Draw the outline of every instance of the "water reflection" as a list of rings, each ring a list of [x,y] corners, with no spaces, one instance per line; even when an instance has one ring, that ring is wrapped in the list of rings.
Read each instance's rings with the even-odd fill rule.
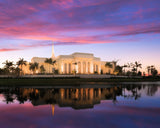
[[[118,85],[116,86],[112,85],[107,86],[96,88],[99,86],[88,86],[68,88],[68,87],[45,88],[35,87],[34,88],[18,87],[10,88],[12,87],[0,87],[0,127],[5,128],[11,127],[15,128],[20,127],[26,128],[31,127],[39,128],[50,127],[75,127],[79,128],[84,127],[105,127],[127,127],[160,127],[160,85]]]
[[[93,108],[95,104],[100,104],[101,99],[102,100],[112,100],[115,105],[118,101],[117,100],[118,95],[128,99],[130,98],[135,100],[139,99],[143,95],[154,96],[157,91],[159,86],[157,85],[119,85],[121,86],[116,86],[105,88],[54,88],[12,88],[8,87],[8,88],[1,87],[0,92],[0,94],[3,94],[4,101],[7,105],[9,103],[13,103],[13,102],[18,100],[19,104],[23,104],[27,101],[30,101],[34,106],[50,104],[54,111],[54,105],[57,104],[61,107],[71,107],[75,109]]]

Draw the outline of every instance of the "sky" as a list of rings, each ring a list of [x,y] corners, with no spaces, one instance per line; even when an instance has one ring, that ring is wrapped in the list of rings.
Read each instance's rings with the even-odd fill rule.
[[[70,54],[76,52],[94,53],[95,56],[100,58],[105,61],[118,60],[118,64],[122,65],[129,62],[140,61],[143,65],[143,70],[145,71],[147,65],[155,65],[160,72],[160,61],[159,57],[160,53],[160,7],[159,9],[160,0],[0,0],[0,67],[3,67],[2,63],[6,60],[16,61],[20,58],[24,58],[25,60],[30,61],[32,57],[36,56],[39,57],[51,57],[51,46],[54,41],[55,48],[55,55],[57,56],[63,54]]]

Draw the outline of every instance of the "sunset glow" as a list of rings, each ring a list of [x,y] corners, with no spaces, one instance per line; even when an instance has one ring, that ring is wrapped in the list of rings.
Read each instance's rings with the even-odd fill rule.
[[[129,62],[140,61],[144,66],[143,70],[145,71],[147,65],[155,65],[158,70],[160,70],[160,60],[156,58],[160,55],[160,49],[159,51],[160,43],[160,7],[159,9],[160,1],[158,0],[93,0],[0,0],[0,67],[3,67],[2,63],[6,60],[17,61],[21,57],[25,58],[28,62],[34,56],[39,56],[50,57],[52,41],[55,45],[55,52],[56,56],[63,54],[70,54],[74,52],[80,52],[93,53],[97,56],[102,58],[102,60],[119,60],[119,64],[123,65],[125,63]]]

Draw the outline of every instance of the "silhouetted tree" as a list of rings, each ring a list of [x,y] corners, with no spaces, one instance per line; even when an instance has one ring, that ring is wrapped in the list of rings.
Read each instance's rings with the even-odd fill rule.
[[[14,66],[13,62],[6,60],[7,61],[2,64],[5,64],[4,68],[8,74],[9,74],[11,70],[11,66],[12,68]]]
[[[54,65],[56,62],[56,60],[53,61],[52,58],[46,58],[45,63],[47,63],[49,66],[49,74],[50,72],[50,65]]]
[[[158,72],[154,66],[152,64],[151,69],[151,73],[153,77],[157,76]]]
[[[142,76],[142,72],[140,71],[139,70],[137,75],[139,76]]]
[[[122,71],[123,73],[122,69],[124,69],[120,66],[118,64],[115,68],[115,73],[116,71],[118,75],[122,75]]]
[[[35,63],[30,63],[30,66],[29,68],[32,72],[33,70],[34,75],[37,69],[38,69],[39,65],[36,61]]]
[[[122,69],[124,69],[123,73],[124,72],[125,75],[126,73],[125,68],[129,67],[125,64],[122,66]]]
[[[18,62],[17,60],[17,63],[16,63],[19,68],[20,65],[21,73],[22,74],[23,74],[22,67],[24,65],[26,65],[27,61],[26,61],[22,58],[20,58]]]
[[[40,68],[40,72],[43,73],[45,72],[45,69],[43,65],[41,65]]]
[[[109,68],[109,75],[110,73],[110,68],[113,68],[113,64],[110,62],[106,62],[105,67]]]
[[[148,77],[150,75],[151,67],[152,66],[147,66]]]

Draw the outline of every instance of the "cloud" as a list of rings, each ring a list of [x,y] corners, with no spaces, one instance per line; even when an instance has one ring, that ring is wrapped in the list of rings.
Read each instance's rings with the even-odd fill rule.
[[[132,38],[128,38],[129,35],[143,35],[155,33],[160,35],[159,24],[159,20],[160,10],[159,6],[160,2],[159,0],[140,0],[142,1],[136,0],[132,1],[124,0],[87,0],[85,1],[77,0],[25,0],[21,1],[13,0],[0,1],[0,39],[4,38],[25,39],[27,43],[25,43],[19,47],[20,49],[38,46],[36,43],[36,41],[28,45],[28,40],[39,40],[46,41],[46,43],[39,43],[39,46],[48,46],[47,40],[52,40],[60,43],[55,43],[58,45],[71,45],[97,43],[112,43],[125,41],[126,42],[134,39]],[[121,40],[120,36],[126,38]],[[7,42],[6,45],[2,49],[6,48]]]
[[[142,34],[150,34],[154,33],[155,34],[159,34],[160,32],[160,23],[159,25],[155,25],[143,27],[142,28],[138,27],[139,28],[133,28],[129,30],[125,31],[124,31],[120,33],[113,34],[112,36],[128,36]]]
[[[21,50],[19,49],[12,49],[2,48],[1,50],[0,48],[0,52],[4,52],[13,51]]]

